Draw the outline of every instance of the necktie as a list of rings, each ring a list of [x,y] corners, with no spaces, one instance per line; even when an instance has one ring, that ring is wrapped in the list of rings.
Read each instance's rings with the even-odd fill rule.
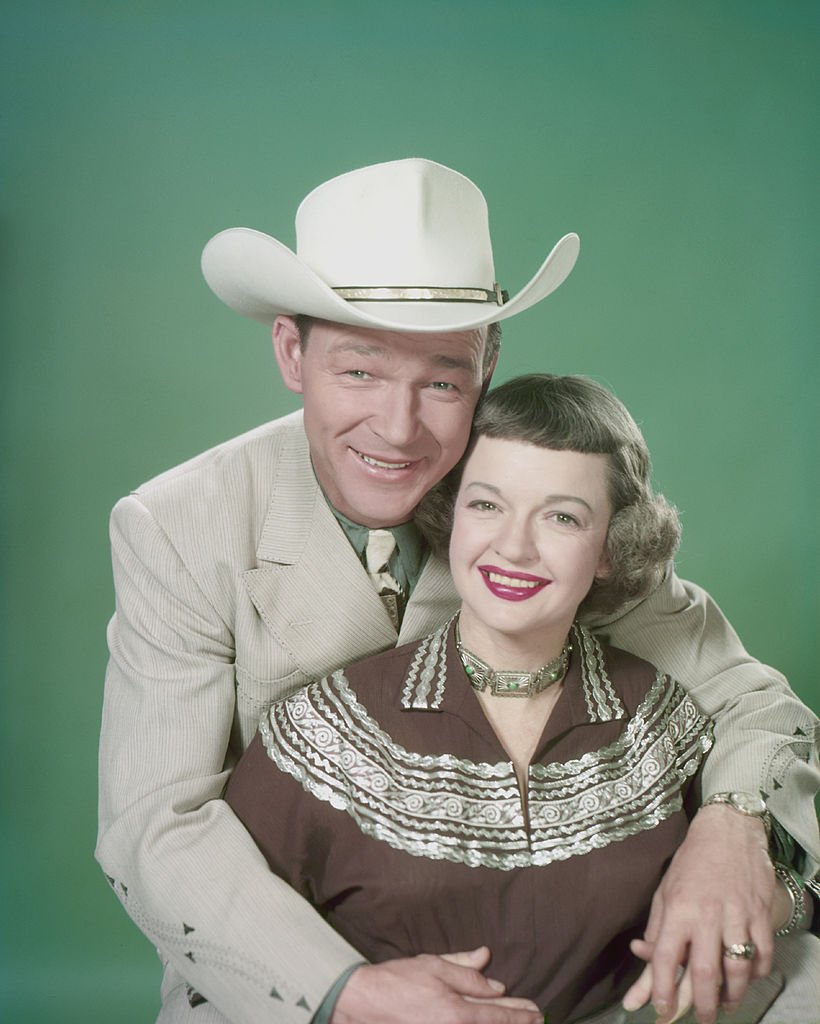
[[[399,627],[399,601],[402,588],[388,570],[388,563],[396,545],[395,538],[390,530],[378,529],[369,531],[365,555],[367,571],[376,590],[383,602],[395,628]]]

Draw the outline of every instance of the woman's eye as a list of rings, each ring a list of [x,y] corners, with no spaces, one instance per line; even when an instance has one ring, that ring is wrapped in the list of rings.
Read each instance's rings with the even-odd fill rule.
[[[485,512],[497,511],[498,507],[491,502],[478,500],[479,501],[473,501],[469,503],[468,507],[475,510]]]
[[[562,525],[574,526],[578,525],[578,521],[574,515],[562,512],[557,512],[553,514],[554,520]]]

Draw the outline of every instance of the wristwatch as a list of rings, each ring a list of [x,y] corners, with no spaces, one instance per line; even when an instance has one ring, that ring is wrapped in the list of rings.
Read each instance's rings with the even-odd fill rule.
[[[760,819],[764,826],[767,838],[771,836],[771,816],[762,798],[755,794],[741,791],[714,793],[703,802],[703,807],[715,804],[724,804],[745,815]]]

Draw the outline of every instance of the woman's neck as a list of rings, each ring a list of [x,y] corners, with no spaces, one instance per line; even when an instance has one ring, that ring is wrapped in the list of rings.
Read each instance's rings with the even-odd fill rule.
[[[511,632],[489,627],[462,608],[457,622],[462,645],[496,671],[512,671],[535,672],[548,663],[559,657],[567,643],[571,622],[562,623],[529,632]]]

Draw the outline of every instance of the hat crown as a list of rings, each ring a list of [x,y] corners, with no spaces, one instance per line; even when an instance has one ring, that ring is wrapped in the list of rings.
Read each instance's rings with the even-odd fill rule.
[[[468,178],[445,166],[420,158],[410,158],[361,168],[339,176],[318,186],[301,202],[296,215],[297,256],[331,287],[441,287],[493,289],[495,278],[486,202],[480,190]]]

